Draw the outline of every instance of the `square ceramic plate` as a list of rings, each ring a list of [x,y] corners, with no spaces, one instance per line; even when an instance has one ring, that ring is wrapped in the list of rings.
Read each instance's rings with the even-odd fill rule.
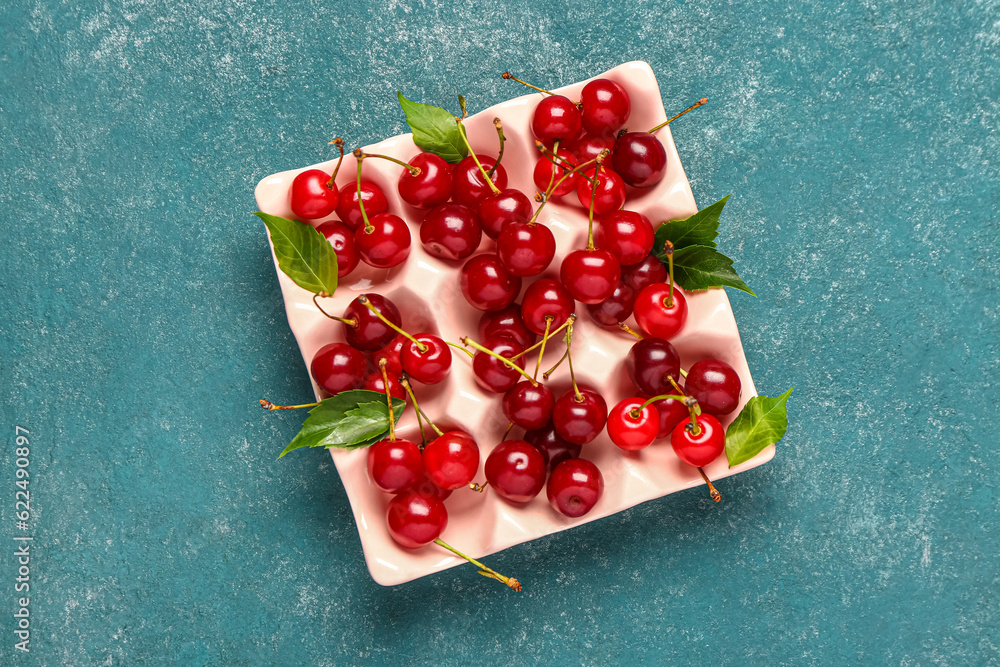
[[[583,448],[582,456],[596,462],[605,477],[605,494],[591,512],[577,519],[566,518],[549,507],[544,492],[521,507],[507,502],[492,492],[457,491],[446,501],[450,521],[441,538],[473,557],[483,557],[513,545],[599,519],[645,501],[704,484],[696,469],[680,462],[665,438],[639,452],[624,453],[603,434]],[[418,228],[423,213],[406,205],[397,195],[400,167],[382,159],[364,162],[364,178],[378,184],[388,198],[391,210],[409,223],[414,244],[406,262],[387,271],[361,265],[341,282],[336,294],[323,305],[329,312],[339,313],[361,292],[377,292],[393,300],[402,313],[404,329],[414,332],[429,331],[455,343],[465,334],[475,337],[481,313],[466,303],[458,285],[459,262],[447,262],[427,254],[420,245]],[[395,585],[466,562],[434,545],[411,551],[397,546],[386,530],[385,513],[390,496],[373,487],[366,472],[366,451],[329,450],[349,496],[370,573],[379,584]],[[456,352],[449,378],[438,385],[415,387],[422,407],[436,422],[462,428],[476,437],[484,461],[508,425],[500,407],[501,395],[484,392],[474,381],[468,356]],[[741,407],[756,394],[730,303],[722,288],[688,294],[689,322],[674,341],[685,369],[702,358],[713,357],[733,365],[742,380]],[[530,177],[537,157],[529,122],[541,94],[530,94],[493,106],[466,119],[470,140],[475,152],[496,155],[497,140],[491,119],[501,117],[508,139],[504,161],[510,185],[530,195],[536,190]],[[573,351],[578,380],[601,389],[609,407],[635,393],[622,365],[634,338],[615,329],[602,328],[579,303]],[[668,127],[658,132],[668,157],[666,176],[656,187],[628,192],[627,208],[646,214],[655,225],[696,213],[696,205]],[[289,324],[308,368],[313,355],[325,344],[342,339],[341,325],[318,313],[309,294],[277,270]],[[630,62],[599,75],[622,84],[632,97],[630,128],[648,128],[667,120],[656,78],[646,62]],[[587,215],[573,195],[549,203],[539,220],[551,227],[557,242],[557,255],[545,276],[554,276],[564,254],[586,245]],[[332,172],[334,161],[270,175],[258,184],[255,195],[261,211],[290,218],[288,186],[298,172],[314,166]],[[773,444],[752,460],[730,469],[723,455],[705,469],[716,480],[765,464],[775,455]],[[419,151],[406,133],[363,149],[407,160]],[[397,431],[402,436],[419,442],[413,411],[407,410]],[[349,156],[345,158],[337,181],[342,189],[356,178],[356,162]],[[548,384],[557,397],[570,386],[565,363]],[[577,100],[586,81],[557,89],[560,93]],[[564,350],[563,344],[552,344],[545,358],[554,362]],[[491,252],[495,244],[485,235],[478,252]],[[738,409],[722,422],[726,427],[738,413]],[[477,481],[485,481],[481,463]],[[324,395],[314,382],[317,400]],[[524,90],[512,81],[510,90]]]

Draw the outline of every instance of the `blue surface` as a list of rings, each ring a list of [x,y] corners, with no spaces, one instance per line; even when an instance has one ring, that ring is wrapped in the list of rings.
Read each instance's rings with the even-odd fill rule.
[[[179,664],[554,663],[889,664],[999,664],[1000,658],[998,469],[1000,153],[1000,6],[995,2],[684,2],[437,6],[433,4],[152,0],[99,4],[33,0],[0,6],[0,227],[5,248],[0,258],[0,427],[4,434],[0,501],[0,661],[4,664]],[[759,390],[773,395],[794,384],[789,432],[771,464],[724,482],[719,507],[700,489],[674,495],[570,532],[507,550],[489,561],[526,584],[518,595],[462,567],[389,590],[369,579],[343,487],[323,452],[306,452],[275,462],[302,416],[262,413],[256,399],[306,399],[310,387],[286,323],[262,228],[254,217],[253,185],[269,173],[325,159],[333,135],[359,146],[405,130],[392,92],[445,103],[462,91],[474,110],[521,92],[497,75],[507,67],[544,86],[573,82],[633,58],[648,60],[659,75],[666,108],[679,110],[704,93],[712,103],[677,124],[674,136],[700,205],[733,191],[720,240],[760,298],[731,294]],[[32,653],[14,651],[14,425],[32,431]]]

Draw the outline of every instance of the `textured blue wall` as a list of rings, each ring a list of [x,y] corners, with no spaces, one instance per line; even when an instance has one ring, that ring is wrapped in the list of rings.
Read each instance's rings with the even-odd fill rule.
[[[607,662],[762,664],[997,664],[1000,659],[1000,531],[997,440],[1000,357],[1000,185],[1000,6],[995,2],[741,2],[436,4],[161,0],[101,3],[24,0],[0,6],[0,288],[0,423],[5,445],[0,461],[0,662],[32,664],[269,664]],[[733,191],[720,240],[760,298],[731,295],[760,391],[772,394],[794,384],[789,431],[773,463],[723,483],[724,503],[712,505],[703,489],[680,493],[576,530],[507,550],[489,562],[525,582],[518,596],[462,567],[391,590],[369,579],[343,488],[324,453],[306,452],[275,462],[302,415],[261,413],[256,399],[303,400],[310,387],[286,322],[262,227],[251,215],[255,182],[270,173],[327,158],[326,141],[339,133],[356,146],[405,130],[391,93],[399,87],[417,99],[446,102],[462,91],[474,110],[521,92],[497,75],[508,67],[543,85],[570,83],[630,59],[648,60],[659,75],[666,108],[679,110],[704,93],[712,104],[678,123],[674,137],[701,205]],[[14,426],[20,424],[32,435],[32,654],[13,655]]]

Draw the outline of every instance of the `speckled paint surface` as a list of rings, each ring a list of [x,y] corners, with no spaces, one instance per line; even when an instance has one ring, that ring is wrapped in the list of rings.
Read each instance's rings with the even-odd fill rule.
[[[997,482],[1000,423],[1000,157],[1000,4],[995,2],[667,3],[460,6],[159,0],[93,4],[45,0],[0,6],[0,287],[0,430],[0,663],[7,665],[529,663],[1000,664],[1000,495]],[[396,588],[381,588],[369,578],[343,487],[324,452],[303,452],[275,461],[302,416],[263,413],[255,401],[307,399],[311,388],[287,325],[263,230],[252,215],[254,185],[266,174],[327,159],[326,141],[338,134],[357,146],[405,131],[392,92],[448,105],[461,91],[475,110],[521,93],[497,75],[508,67],[543,85],[572,82],[632,59],[648,60],[658,75],[666,107],[680,109],[705,93],[711,104],[676,123],[674,137],[699,205],[732,192],[720,239],[759,298],[730,294],[759,391],[773,395],[794,384],[788,433],[772,463],[723,482],[720,506],[694,489],[492,556],[489,564],[526,584],[518,595],[461,567]],[[31,430],[31,654],[14,652],[14,426]]]

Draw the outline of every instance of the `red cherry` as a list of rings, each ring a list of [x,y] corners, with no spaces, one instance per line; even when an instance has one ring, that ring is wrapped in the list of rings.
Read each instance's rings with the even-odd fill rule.
[[[475,380],[480,386],[489,391],[500,393],[506,391],[515,385],[522,376],[519,372],[510,367],[495,357],[478,349],[474,355],[472,363]],[[501,356],[509,359],[523,350],[512,338],[502,334],[498,334],[493,337],[487,339],[481,344],[486,348]],[[519,367],[523,368],[525,360],[521,357],[513,362]]]
[[[670,292],[669,285],[665,283],[655,283],[644,288],[637,295],[634,310],[636,321],[642,329],[652,336],[669,339],[675,336],[683,327],[686,322],[688,309],[686,300],[679,288],[673,290],[673,304],[668,307],[667,302]]]
[[[741,390],[741,380],[733,367],[724,362],[712,359],[707,359],[695,363],[689,370],[685,385],[686,393],[696,399],[704,412],[721,417],[732,412],[738,407]]]
[[[603,494],[604,484],[603,476],[595,464],[583,459],[573,458],[562,461],[552,471],[547,484],[547,496],[552,507],[565,516],[573,518],[585,515],[595,506]]]
[[[639,391],[648,395],[675,394],[678,393],[670,380],[678,381],[680,377],[680,357],[673,345],[665,339],[654,337],[648,337],[636,342],[630,349],[625,360],[625,368],[630,378]]]
[[[447,499],[453,492],[450,490],[440,489],[437,485],[432,482],[425,472],[423,472],[420,480],[413,485],[409,490],[418,493],[427,497],[435,498],[442,501]]]
[[[340,221],[329,221],[316,228],[329,241],[335,252],[338,264],[338,277],[344,277],[357,267],[360,260],[360,256],[357,250],[354,238],[354,233]]]
[[[423,246],[428,253],[440,258],[452,260],[463,259],[473,254],[479,246],[482,238],[482,230],[479,222],[471,208],[458,204],[443,204],[431,210],[425,217],[420,227],[420,239]]]
[[[546,475],[545,459],[537,449],[523,440],[508,440],[497,445],[487,458],[484,469],[486,478],[491,488],[499,495],[509,501],[517,503],[525,503],[535,497],[545,485]]]
[[[626,124],[630,116],[631,108],[630,98],[625,88],[618,83],[607,79],[596,79],[586,84],[581,92],[582,114],[582,125],[587,132],[596,136],[611,136]]]
[[[521,278],[510,273],[495,254],[481,254],[468,260],[461,270],[460,277],[461,289],[468,302],[477,309],[487,311],[495,311],[503,309],[513,303],[521,289]]]
[[[492,193],[481,171],[473,158],[469,156],[460,161],[454,168],[454,184],[452,197],[455,202],[477,210],[484,199]],[[507,187],[507,174],[502,164],[496,168],[491,178],[496,187],[503,192]],[[478,156],[483,168],[488,172],[496,163],[495,158],[484,156]]]
[[[550,145],[556,140],[563,140],[573,138],[579,133],[582,124],[581,113],[575,104],[565,96],[559,95],[551,95],[542,99],[536,107],[532,119],[532,130],[536,138],[545,144]]]
[[[578,174],[574,172],[569,177],[562,180],[564,176],[579,164],[577,157],[561,146],[558,151],[558,166],[551,160],[549,156],[543,155],[537,161],[533,171],[533,181],[539,192],[544,193],[548,192],[549,188],[559,182],[559,184],[550,194],[554,197],[561,197],[571,192],[576,185],[579,178]]]
[[[592,317],[601,324],[607,326],[614,326],[626,320],[632,313],[636,294],[631,288],[622,282],[619,282],[611,296],[597,304],[591,304],[587,306]]]
[[[461,431],[448,431],[429,443],[423,451],[423,460],[425,471],[433,483],[443,490],[453,490],[469,484],[477,473],[480,459],[479,447],[470,435]]]
[[[597,192],[593,195],[594,205],[594,215],[599,216],[607,214],[620,208],[624,205],[626,198],[626,192],[624,182],[614,171],[602,168],[600,174],[597,178]],[[594,177],[595,169],[591,168],[584,171],[589,180],[581,178],[577,184],[577,193],[580,203],[586,210],[590,210],[593,186],[592,181]]]
[[[537,334],[544,334],[546,326],[546,317],[551,316],[550,330],[562,325],[574,311],[575,303],[571,295],[561,283],[552,279],[542,278],[529,285],[525,292],[522,302],[521,312],[523,321],[527,328]]]
[[[400,217],[389,213],[382,213],[368,218],[373,229],[368,229],[363,225],[355,231],[355,241],[362,260],[369,265],[380,268],[387,268],[399,265],[408,257],[411,241],[409,227]]]
[[[648,257],[654,243],[654,231],[648,218],[642,214],[621,209],[604,216],[595,227],[594,238],[597,248],[610,251],[622,266],[637,264]]]
[[[540,429],[529,431],[524,434],[524,439],[538,449],[545,459],[547,468],[550,470],[566,459],[579,457],[582,447],[568,442],[558,435],[554,426],[551,421]]]
[[[665,174],[667,158],[663,145],[655,136],[646,132],[630,132],[617,138],[611,162],[612,169],[619,174],[624,182],[634,187],[644,188],[653,186],[661,180]]]
[[[590,161],[596,159],[605,149],[610,152],[602,164],[602,169],[611,169],[611,160],[610,155],[614,145],[614,137],[607,138],[585,134],[578,137],[574,141],[565,143],[565,148],[574,154],[581,163]]]
[[[449,201],[452,194],[453,182],[452,167],[443,158],[431,153],[422,152],[418,154],[409,161],[410,165],[420,169],[421,173],[415,177],[408,169],[403,169],[400,175],[397,187],[401,198],[410,205],[422,209],[429,209]]]
[[[382,376],[381,371],[375,371],[366,376],[361,388],[370,391],[376,392],[382,394],[386,394],[386,385]],[[388,393],[394,397],[406,400],[406,393],[404,387],[391,375],[387,371],[388,385]]]
[[[357,182],[344,188],[336,208],[338,218],[351,229],[356,230],[363,225],[363,219],[358,202]],[[374,183],[367,181],[361,181],[361,192],[366,214],[371,217],[388,211],[388,202],[382,190]]]
[[[295,217],[308,220],[313,220],[325,217],[334,211],[340,199],[338,187],[335,183],[328,186],[330,175],[318,169],[309,169],[297,174],[293,180],[289,189],[289,199],[290,207]]]
[[[707,414],[699,414],[696,419],[700,430],[698,435],[693,434],[689,420],[684,420],[677,424],[671,434],[671,444],[675,452],[682,461],[696,467],[701,467],[707,465],[716,459],[723,451],[725,444],[725,432],[721,424],[714,416]]]
[[[560,279],[573,298],[586,304],[597,304],[611,297],[620,281],[620,265],[611,253],[605,250],[590,250],[584,249],[572,252],[565,257],[560,268]]]
[[[516,189],[508,188],[497,194],[490,194],[483,198],[478,209],[479,220],[485,234],[495,240],[499,237],[503,227],[510,222],[526,222],[531,218],[533,211],[531,202],[525,194]]]
[[[568,442],[580,445],[593,441],[603,430],[607,419],[608,411],[606,402],[598,392],[590,388],[580,387],[580,401],[572,388],[555,401],[553,412],[553,423],[558,434]]]
[[[372,359],[377,367],[380,359],[386,359],[387,364],[386,367],[387,373],[391,375],[398,375],[402,373],[402,367],[400,359],[400,355],[404,346],[411,341],[401,334],[398,334],[384,346],[372,353]]]
[[[622,267],[622,281],[637,293],[647,286],[654,283],[667,282],[668,278],[668,271],[665,265],[653,255],[648,255],[638,263]]]
[[[420,451],[416,444],[407,440],[393,440],[385,439],[369,447],[367,454],[367,466],[369,477],[377,487],[386,492],[395,493],[409,489],[423,478],[423,465]]]
[[[400,361],[403,369],[410,378],[424,384],[435,384],[443,380],[448,374],[452,361],[452,356],[449,346],[440,337],[427,333],[421,333],[413,337],[427,348],[423,352],[413,340],[404,345],[400,354]]]
[[[333,395],[343,391],[359,387],[363,382],[365,370],[365,363],[363,355],[359,351],[344,343],[331,343],[321,348],[312,359],[310,368],[313,379],[328,393]]]
[[[387,524],[390,535],[397,544],[406,548],[414,549],[432,542],[442,534],[447,525],[448,517],[444,503],[436,498],[411,491],[399,494],[389,502],[387,512]]]
[[[659,415],[659,431],[656,437],[661,438],[667,437],[671,433],[678,423],[689,417],[689,411],[683,402],[670,398],[662,399],[651,404],[657,411]]]
[[[652,405],[643,406],[645,399],[637,397],[622,400],[610,411],[607,422],[607,431],[612,442],[620,448],[627,451],[636,451],[644,448],[651,444],[658,434],[660,423],[659,415]]]
[[[505,393],[502,403],[502,408],[505,416],[514,424],[528,430],[540,429],[550,421],[554,405],[554,396],[548,388],[541,384],[534,386],[529,381],[520,381]]]
[[[513,275],[525,277],[539,274],[548,267],[555,255],[556,243],[551,230],[543,224],[535,223],[512,222],[507,224],[497,240],[497,253],[502,263]]]
[[[376,350],[385,345],[397,335],[395,331],[384,323],[362,303],[358,299],[354,299],[346,308],[342,319],[349,321],[353,320],[357,322],[357,327],[344,323],[344,332],[347,343],[351,346],[360,350]],[[370,292],[367,297],[376,310],[397,327],[401,326],[401,314],[393,302],[381,295]]]

